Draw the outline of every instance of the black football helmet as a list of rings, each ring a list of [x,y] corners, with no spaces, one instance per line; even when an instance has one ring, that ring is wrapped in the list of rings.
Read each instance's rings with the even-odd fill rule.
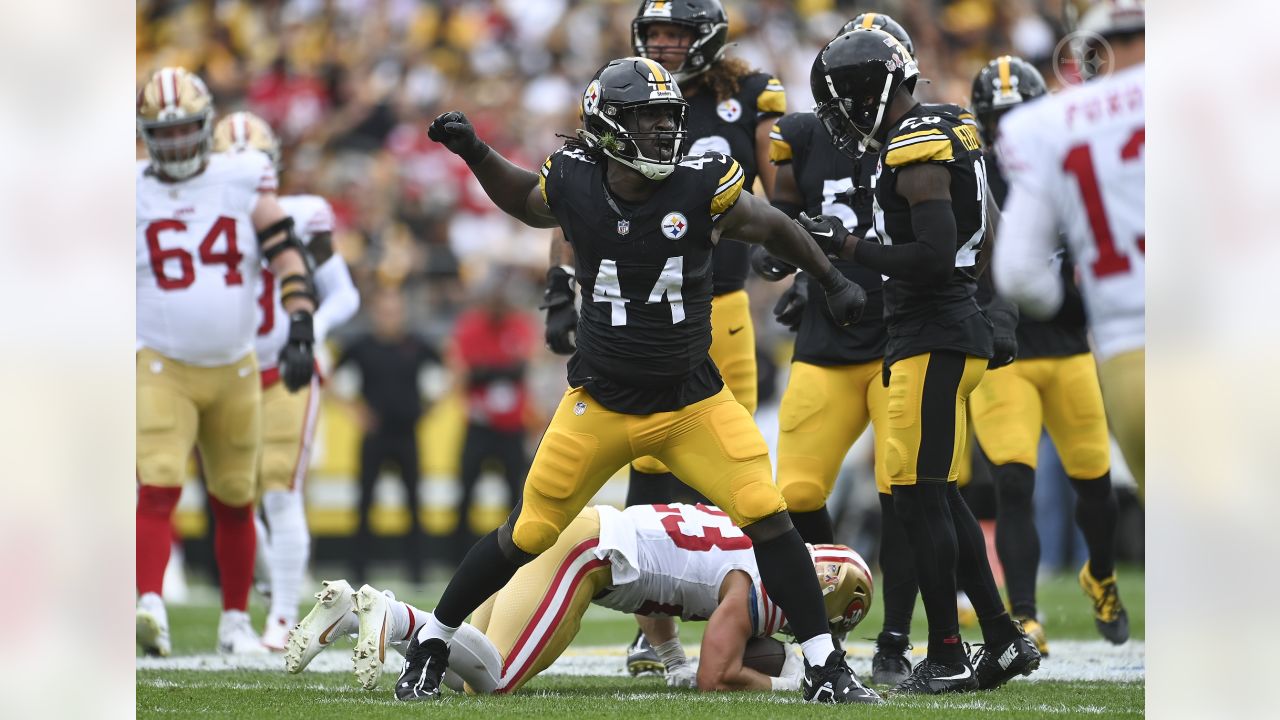
[[[581,107],[583,126],[577,133],[582,142],[653,180],[662,180],[675,170],[687,132],[687,105],[672,75],[655,61],[640,56],[611,61],[598,71],[584,92]],[[644,125],[656,123],[645,115],[662,112],[670,129],[644,130]]]
[[[903,27],[895,20],[887,14],[870,12],[860,14],[843,26],[841,34],[857,29],[867,29],[874,28],[883,30],[896,38],[902,43],[913,58],[915,57],[914,46],[910,37]]]
[[[884,116],[898,89],[903,88],[913,92],[919,73],[917,64],[903,44],[891,34],[879,29],[853,29],[830,42],[817,56],[811,69],[810,86],[816,103],[815,112],[839,149],[851,157],[857,157],[869,149],[879,151],[888,130],[884,122]]]
[[[984,142],[989,146],[994,143],[999,117],[1008,110],[1022,103],[1048,93],[1043,76],[1033,65],[1016,56],[1004,55],[992,60],[978,72],[973,81],[971,100],[971,105],[981,130]]]
[[[642,0],[640,8],[632,22],[632,41],[634,50],[638,56],[648,57],[645,28],[651,23],[670,23],[685,26],[692,30],[694,38],[680,67],[673,72],[677,82],[684,82],[710,68],[725,53],[728,30],[728,18],[720,0]]]

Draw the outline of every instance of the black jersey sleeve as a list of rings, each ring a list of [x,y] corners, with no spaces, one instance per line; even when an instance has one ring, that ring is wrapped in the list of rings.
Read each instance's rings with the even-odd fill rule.
[[[794,161],[797,156],[804,157],[811,134],[804,121],[804,114],[794,113],[780,118],[774,123],[770,133],[770,161],[775,165],[781,165]]]
[[[940,112],[935,115],[922,114],[909,119],[898,126],[886,145],[883,163],[890,168],[900,168],[907,165],[924,162],[949,163],[974,151],[979,151],[982,147],[980,137],[975,125],[965,122],[960,114],[972,116],[966,111],[962,113]]]

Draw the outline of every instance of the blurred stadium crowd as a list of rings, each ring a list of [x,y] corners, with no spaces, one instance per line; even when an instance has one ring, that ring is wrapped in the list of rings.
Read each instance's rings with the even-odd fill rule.
[[[327,198],[336,212],[335,247],[346,257],[364,301],[359,315],[330,338],[340,347],[367,329],[376,293],[400,293],[410,329],[444,351],[459,314],[500,290],[508,302],[526,311],[542,333],[537,306],[551,232],[524,227],[492,205],[460,158],[426,138],[427,125],[440,111],[463,110],[488,142],[518,164],[533,168],[578,124],[578,94],[596,69],[609,59],[631,55],[630,27],[638,2],[631,0],[137,0],[137,85],[162,66],[181,65],[202,76],[214,96],[219,115],[246,109],[269,121],[284,144],[280,194],[315,193]],[[729,0],[731,54],[781,78],[790,113],[811,108],[808,75],[815,53],[851,18],[863,11],[888,12],[911,30],[926,85],[917,94],[922,100],[967,103],[973,76],[991,57],[1013,53],[1037,64],[1052,87],[1056,48],[1062,36],[1063,0]],[[426,393],[440,399],[425,421],[423,467],[427,476],[457,476],[464,414],[461,401],[448,399],[447,383],[424,383]],[[324,411],[325,455],[313,466],[318,475],[355,477],[358,422],[336,402]],[[775,362],[762,365],[762,375],[787,365],[791,336],[768,312],[781,288],[756,280],[748,284],[762,356]],[[531,398],[528,426],[535,441],[564,386],[564,360],[539,348],[530,367]],[[313,529],[321,540],[325,533],[324,512],[312,513]],[[431,523],[425,529],[440,535],[454,520]],[[761,406],[767,409],[770,377],[761,382]],[[187,535],[203,534],[200,523],[187,522]]]

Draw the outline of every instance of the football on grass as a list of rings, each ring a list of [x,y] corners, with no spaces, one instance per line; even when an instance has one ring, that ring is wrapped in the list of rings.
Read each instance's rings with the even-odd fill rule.
[[[771,677],[777,677],[781,673],[786,657],[786,649],[783,643],[771,637],[753,637],[748,640],[743,653],[743,665]]]

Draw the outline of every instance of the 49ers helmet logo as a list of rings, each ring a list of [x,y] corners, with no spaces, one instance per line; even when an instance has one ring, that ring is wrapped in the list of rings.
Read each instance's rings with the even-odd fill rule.
[[[674,240],[682,238],[688,232],[688,223],[686,218],[681,212],[670,212],[664,216],[661,225],[661,230],[664,236]]]

